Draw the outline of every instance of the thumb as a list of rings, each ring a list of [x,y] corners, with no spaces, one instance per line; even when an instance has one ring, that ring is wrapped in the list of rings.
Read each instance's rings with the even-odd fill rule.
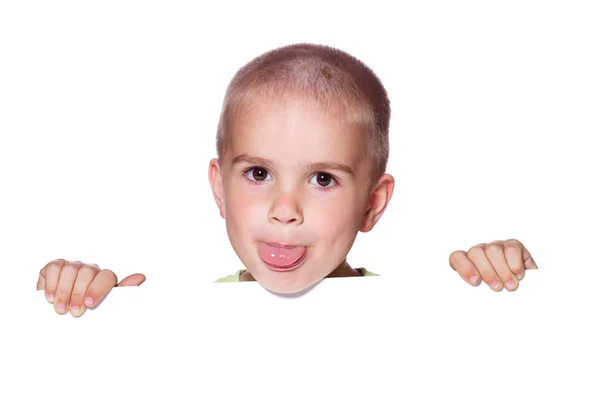
[[[535,261],[532,257],[530,253],[527,249],[523,249],[523,260],[524,268],[527,270],[535,269],[539,269],[536,262]]]
[[[131,286],[140,286],[146,279],[146,277],[142,274],[137,273],[126,277],[119,282],[116,286],[118,287]]]

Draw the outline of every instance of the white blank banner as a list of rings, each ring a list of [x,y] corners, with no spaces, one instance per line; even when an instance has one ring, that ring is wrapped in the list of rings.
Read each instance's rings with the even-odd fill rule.
[[[450,278],[425,285],[400,284],[382,277],[328,279],[302,296],[292,298],[273,295],[255,283],[212,284],[198,287],[194,292],[164,294],[153,288],[115,288],[97,310],[89,310],[79,319],[56,314],[40,292],[21,297],[20,312],[28,316],[30,329],[3,329],[12,344],[3,351],[4,378],[2,398],[91,399],[121,399],[154,396],[183,399],[204,398],[399,398],[524,399],[553,397],[595,400],[600,394],[597,385],[600,331],[595,318],[597,307],[587,295],[563,297],[558,289],[559,280],[534,270],[516,293],[496,293],[486,288],[457,287]]]

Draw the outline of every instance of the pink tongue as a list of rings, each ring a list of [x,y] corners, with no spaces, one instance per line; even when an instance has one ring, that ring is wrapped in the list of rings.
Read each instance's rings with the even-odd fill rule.
[[[284,267],[292,264],[299,260],[303,255],[306,247],[298,247],[288,248],[271,246],[261,242],[258,247],[259,255],[263,261],[273,265]]]

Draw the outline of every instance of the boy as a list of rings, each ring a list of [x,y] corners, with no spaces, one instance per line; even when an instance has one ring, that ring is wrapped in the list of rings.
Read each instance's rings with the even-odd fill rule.
[[[370,231],[382,216],[390,200],[394,187],[394,178],[385,172],[388,158],[390,106],[386,91],[377,76],[359,60],[340,50],[313,44],[297,44],[276,49],[257,57],[237,72],[227,89],[217,133],[217,158],[209,162],[209,179],[215,201],[225,221],[230,242],[246,269],[218,280],[224,282],[258,281],[266,289],[279,293],[297,293],[328,277],[347,277],[376,275],[363,268],[353,269],[345,259],[358,233]],[[41,269],[37,288],[45,290],[47,299],[58,313],[81,316],[87,307],[95,307],[114,286],[140,285],[146,278],[141,274],[131,275],[119,282],[113,272],[93,264],[55,260]],[[527,269],[538,269],[530,254],[519,241],[513,239],[474,246],[468,252],[456,251],[450,255],[450,264],[470,285],[477,286],[483,279],[494,291],[515,290]]]

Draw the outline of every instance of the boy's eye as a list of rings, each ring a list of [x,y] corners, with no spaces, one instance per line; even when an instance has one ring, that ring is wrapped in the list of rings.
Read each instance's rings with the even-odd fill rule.
[[[312,178],[317,180],[316,181],[316,185],[317,184],[322,187],[324,187],[333,186],[331,185],[334,181],[334,180],[332,176],[326,173],[318,173]]]
[[[255,167],[247,171],[246,176],[250,179],[256,181],[263,181],[267,179],[268,173],[265,169],[259,167]]]

